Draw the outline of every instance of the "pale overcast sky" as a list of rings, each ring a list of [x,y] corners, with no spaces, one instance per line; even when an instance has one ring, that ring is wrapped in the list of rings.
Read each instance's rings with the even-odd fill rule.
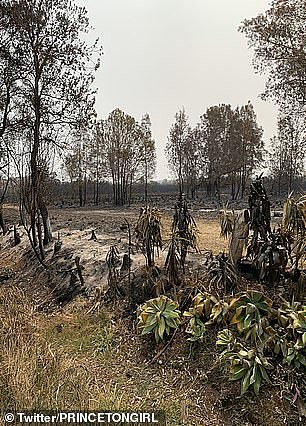
[[[114,109],[118,107],[139,120],[146,111],[151,117],[153,134],[157,149],[157,179],[168,178],[169,174],[164,150],[169,129],[177,111],[184,106],[193,126],[208,107],[221,103],[228,103],[234,106],[245,104],[250,100],[254,105],[259,124],[265,129],[264,139],[267,143],[275,131],[276,109],[272,103],[261,101],[258,96],[263,91],[265,78],[255,74],[252,65],[252,51],[248,50],[245,36],[237,31],[242,19],[253,17],[266,10],[271,2],[263,0],[78,0],[78,4],[84,5],[88,11],[90,20],[94,28],[93,37],[99,37],[103,46],[102,66],[97,74],[96,83],[99,91],[96,106],[99,117],[104,118]]]

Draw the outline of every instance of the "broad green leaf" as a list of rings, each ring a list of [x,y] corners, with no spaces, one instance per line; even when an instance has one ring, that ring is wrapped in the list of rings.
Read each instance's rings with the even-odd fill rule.
[[[246,369],[240,366],[236,366],[233,370],[231,374],[230,380],[234,381],[236,380],[240,380],[246,373]]]
[[[241,395],[244,395],[247,391],[250,385],[250,380],[251,370],[249,370],[246,374],[241,382]]]

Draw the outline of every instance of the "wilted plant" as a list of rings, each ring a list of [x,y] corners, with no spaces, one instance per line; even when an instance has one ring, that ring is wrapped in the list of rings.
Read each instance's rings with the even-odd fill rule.
[[[306,259],[306,230],[304,234],[305,235],[300,235],[295,239],[293,244],[292,247],[292,251],[295,267],[295,269],[298,269],[298,267],[302,268],[305,263]]]
[[[227,206],[223,206],[223,208],[220,213],[221,213],[220,220],[220,226],[221,230],[220,233],[221,237],[227,238],[232,234],[234,225],[233,217],[229,211],[227,211]]]
[[[224,300],[220,300],[213,306],[211,311],[210,320],[205,324],[225,324],[229,321],[231,313],[229,304],[225,301]]]
[[[168,245],[168,250],[165,263],[165,267],[169,282],[172,284],[176,293],[176,284],[178,284],[181,264],[179,253],[180,251],[180,240],[177,232],[172,234],[171,239]]]
[[[118,267],[120,264],[121,263],[119,255],[119,251],[117,247],[118,246],[110,246],[110,248],[107,254],[106,258],[106,262],[109,268],[109,269]]]
[[[165,296],[161,296],[159,297],[148,301],[140,308],[140,313],[138,317],[138,327],[142,330],[142,334],[154,333],[155,338],[157,343],[162,339],[163,341],[165,334],[169,336],[171,329],[176,329],[180,323],[180,312],[178,309],[178,304],[169,298]]]
[[[306,195],[303,196],[296,200],[292,197],[292,194],[290,194],[284,205],[283,214],[283,228],[288,232],[292,233],[294,237],[294,241],[292,247],[292,252],[294,257],[295,269],[299,268],[299,263],[302,266],[306,258]]]
[[[279,307],[277,311],[273,311],[273,315],[277,320],[279,325],[283,328],[287,328],[291,331],[294,336],[297,329],[300,332],[306,330],[306,306],[302,305],[300,302],[292,300],[292,302],[284,301],[281,307]]]
[[[306,271],[302,270],[297,270],[294,272],[298,275],[298,279],[297,279],[294,287],[293,288],[293,293],[296,299],[299,300],[303,300],[304,298],[305,293],[306,289]],[[305,249],[306,247],[306,241],[305,243]]]
[[[284,359],[285,356],[286,358],[287,352],[287,345],[288,347],[287,335],[286,330],[281,327],[278,327],[277,332],[273,327],[269,326],[265,329],[266,334],[265,345],[265,346],[270,348],[275,355],[282,355]]]
[[[258,277],[260,281],[265,281],[271,283],[276,283],[280,281],[281,275],[285,270],[290,253],[290,244],[291,234],[288,229],[283,228],[272,232],[271,227],[271,221],[270,204],[261,178],[257,178],[251,185],[250,190],[249,202],[250,222],[250,227],[253,233],[249,239],[246,256],[252,260],[254,265],[258,272]]]
[[[284,229],[292,231],[296,234],[304,234],[306,229],[306,195],[300,197],[297,201],[293,198],[291,193],[287,199],[284,205],[283,214],[283,225]]]
[[[117,295],[122,295],[122,292],[119,287],[120,276],[119,269],[118,269],[121,264],[121,261],[119,255],[119,251],[117,247],[118,246],[110,246],[110,248],[107,254],[106,258],[106,262],[108,269],[108,283],[110,291],[112,292],[114,296]]]
[[[270,203],[267,196],[262,180],[260,176],[253,181],[250,186],[249,204],[250,218],[250,227],[254,233],[252,241],[253,251],[257,252],[256,251],[256,247],[259,236],[264,242],[268,236],[271,232],[271,226],[270,224],[271,220]]]
[[[203,317],[207,320],[210,318],[212,311],[213,307],[218,303],[218,299],[213,295],[210,294],[206,292],[202,292],[197,295],[193,300],[193,305]]]
[[[185,272],[185,262],[188,250],[190,247],[197,251],[198,251],[197,238],[197,228],[194,220],[188,209],[187,202],[180,196],[179,200],[175,208],[175,212],[172,225],[172,234],[168,246],[168,251],[165,264],[165,268],[168,276],[169,282],[173,285],[176,293],[176,285],[179,280],[180,271]]]
[[[285,271],[290,253],[290,247],[289,236],[277,230],[270,233],[270,234],[266,241],[258,241],[257,251],[254,255],[253,265],[255,265],[258,272],[258,277],[260,281],[265,281],[274,284],[279,282],[281,277],[281,273],[284,273]]]
[[[136,240],[140,247],[146,258],[147,264],[150,267],[154,266],[155,262],[155,251],[158,255],[160,249],[162,249],[161,224],[161,216],[160,212],[157,208],[153,208],[149,206],[145,206],[147,207],[142,208],[135,228]]]
[[[175,213],[173,218],[172,229],[172,233],[177,233],[180,243],[179,248],[179,252],[181,265],[184,270],[185,261],[186,257],[189,247],[190,247],[198,252],[197,237],[197,227],[195,221],[190,212],[187,204],[186,200],[180,197],[178,202],[175,208]]]
[[[232,290],[236,285],[239,279],[235,267],[232,263],[228,256],[221,252],[220,254],[212,258],[208,266],[208,272],[210,279],[210,289],[213,289],[217,292],[228,292]]]
[[[293,335],[296,339],[296,347],[300,349],[306,347],[306,306],[301,306],[301,307],[295,310],[293,310],[288,314],[288,318],[289,324],[286,328],[291,330]]]
[[[249,238],[246,256],[256,262],[256,260],[261,250],[262,244],[267,243],[269,235],[271,234],[271,219],[270,204],[261,177],[259,177],[250,184],[249,207],[249,221],[250,229],[254,232]]]

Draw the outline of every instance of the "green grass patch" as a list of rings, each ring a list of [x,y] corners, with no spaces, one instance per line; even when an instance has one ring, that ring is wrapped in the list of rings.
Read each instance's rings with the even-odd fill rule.
[[[91,356],[95,357],[106,356],[115,347],[118,342],[118,338],[109,319],[103,313],[87,315],[85,313],[81,313],[59,324],[52,324],[46,334],[46,339],[53,345],[62,347],[66,352],[67,354],[75,356]]]

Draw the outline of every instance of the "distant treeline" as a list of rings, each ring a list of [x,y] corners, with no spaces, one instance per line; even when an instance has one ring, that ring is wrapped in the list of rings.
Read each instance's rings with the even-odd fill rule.
[[[114,204],[112,183],[108,182],[99,182],[98,195],[97,199],[97,183],[90,180],[86,182],[86,187],[83,194],[82,203],[80,202],[78,182],[62,182],[56,179],[50,179],[47,184],[48,202],[49,206],[108,206]],[[148,183],[147,192],[147,198],[145,197],[143,184],[135,184],[130,198],[126,204],[141,204],[148,203],[161,205],[162,204],[174,201],[177,197],[178,191],[177,183],[174,181],[152,182]],[[218,204],[228,201],[233,201],[231,190],[231,180],[223,177],[220,181],[220,192],[217,197],[211,195],[209,188],[209,182],[205,182],[199,187],[195,196],[191,197],[186,195],[190,201],[197,202],[205,206],[205,202],[209,203],[214,200]],[[270,176],[264,178],[265,187],[270,196],[275,200],[286,197],[289,192],[285,189],[279,193],[279,181]],[[18,203],[18,183],[11,182],[7,190],[6,203]],[[306,192],[306,176],[295,180],[292,190],[297,194]],[[7,184],[2,180],[1,185]],[[246,191],[246,197],[249,191]]]

